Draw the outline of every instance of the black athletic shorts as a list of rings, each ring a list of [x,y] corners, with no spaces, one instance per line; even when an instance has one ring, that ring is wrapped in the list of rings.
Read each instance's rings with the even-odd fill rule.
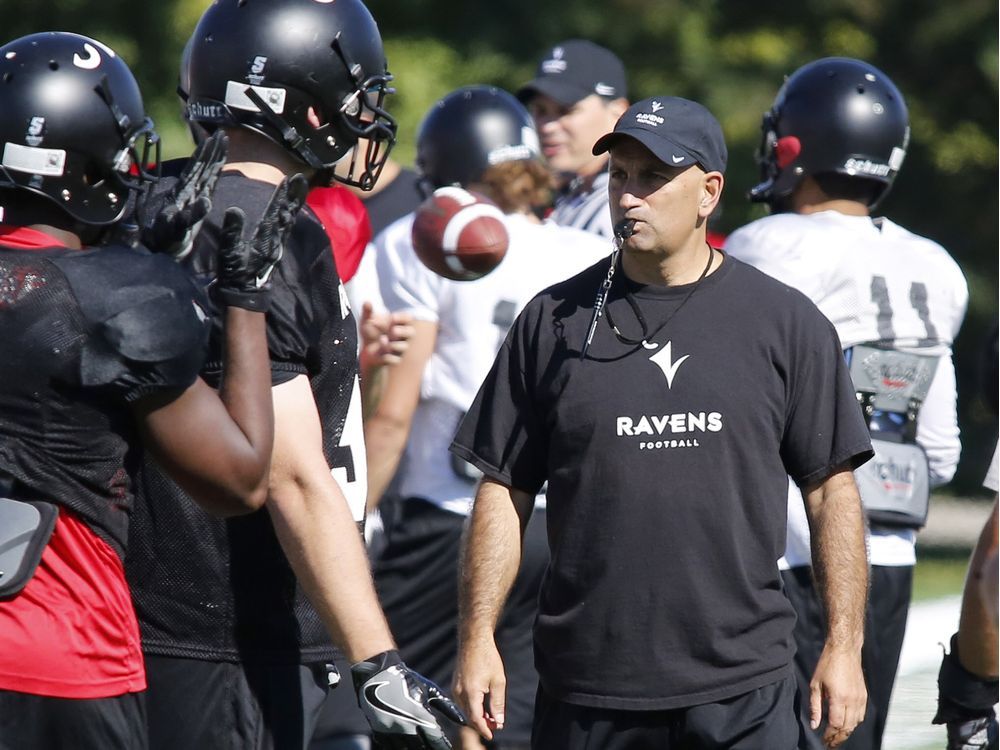
[[[0,750],[143,750],[147,748],[146,735],[145,697],[143,693],[129,693],[114,697],[94,699],[71,699],[40,696],[0,690]]]
[[[402,656],[409,666],[450,691],[457,656],[458,570],[461,539],[466,518],[416,498],[408,498],[400,503],[388,536],[387,544],[375,566],[375,581],[380,600]],[[534,664],[532,630],[537,611],[538,592],[548,561],[545,510],[535,509],[525,535],[521,566],[497,628],[496,639],[505,667],[507,681],[506,728],[496,735],[500,743],[527,742],[530,736],[537,680]]]
[[[244,664],[147,655],[147,707],[150,750],[178,750],[182,748],[221,750],[306,750],[328,687],[328,671],[325,665]]]
[[[579,750],[584,747],[605,750],[632,750],[636,748],[655,748],[665,750],[795,750],[799,737],[799,727],[796,717],[798,699],[795,678],[790,675],[782,680],[724,701],[671,710],[653,711],[612,710],[568,704],[550,696],[539,686],[531,745],[534,750]]]
[[[865,719],[841,746],[841,750],[868,750],[881,747],[892,690],[899,662],[911,596],[913,566],[871,566],[871,587],[866,615],[862,661],[868,693]],[[781,572],[785,594],[794,607],[797,617],[794,633],[796,645],[795,668],[800,690],[803,696],[809,695],[809,684],[823,648],[826,629],[825,615],[812,579],[812,570],[808,567],[797,567]],[[809,699],[804,699],[800,707],[803,735],[800,750],[826,750],[822,739],[823,725],[815,732],[809,728]]]

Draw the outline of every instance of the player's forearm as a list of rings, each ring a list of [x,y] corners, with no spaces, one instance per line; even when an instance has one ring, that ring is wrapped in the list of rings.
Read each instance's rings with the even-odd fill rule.
[[[482,639],[491,640],[501,612],[519,568],[523,533],[531,511],[533,498],[529,495],[484,478],[479,488],[464,542],[460,581],[459,603],[460,611],[459,634],[461,643],[466,644]]]
[[[312,477],[285,473],[279,469],[278,476],[272,476],[271,496],[266,506],[271,516],[278,538],[299,582],[335,642],[344,648],[349,660],[356,662],[395,647],[377,600],[365,551],[345,499],[328,471]]]
[[[410,422],[376,413],[365,422],[365,441],[367,457],[368,489],[368,510],[376,508],[398,468],[409,435]]]
[[[265,315],[230,306],[226,309],[223,375],[219,395],[234,423],[239,427],[246,439],[245,450],[232,452],[239,458],[242,452],[242,461],[237,462],[246,485],[247,494],[260,496],[262,503],[267,490],[267,481],[274,434],[274,413],[272,399],[269,360],[265,331]]]
[[[833,474],[817,487],[804,493],[811,531],[813,568],[827,620],[827,646],[860,652],[864,637],[864,615],[867,602],[869,577],[864,518],[859,494],[851,471],[844,469]]]
[[[375,413],[384,391],[386,379],[385,365],[366,363],[364,356],[360,360],[360,384],[362,403],[362,414],[364,420],[369,420]]]

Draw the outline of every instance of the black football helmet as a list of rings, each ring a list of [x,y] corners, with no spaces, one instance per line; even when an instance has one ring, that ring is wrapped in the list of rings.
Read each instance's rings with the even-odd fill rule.
[[[488,167],[505,161],[542,160],[539,140],[530,114],[514,96],[503,90],[490,86],[477,85],[460,88],[436,102],[425,116],[418,130],[416,164],[424,182],[433,189],[451,185],[467,186],[479,180]]]
[[[361,0],[215,0],[198,22],[191,44],[187,86],[189,119],[211,128],[220,125],[241,126],[259,132],[284,148],[305,165],[319,171],[329,170],[356,146],[359,138],[368,139],[363,155],[356,153],[347,174],[336,179],[367,190],[374,184],[395,140],[396,122],[383,108],[385,96],[392,92],[381,37],[375,21]],[[364,156],[359,173],[355,174],[358,156]]]
[[[131,190],[138,189],[144,180],[153,179],[159,164],[159,141],[150,119],[146,115],[139,87],[125,62],[100,41],[72,33],[48,32],[21,37],[0,47],[0,142],[3,148],[0,163],[0,187],[27,190],[52,201],[80,223],[101,227],[117,222],[125,213]]]
[[[870,204],[871,209],[887,193],[903,161],[909,141],[908,111],[902,95],[889,77],[867,62],[848,58],[824,58],[801,67],[790,76],[779,91],[772,107],[763,117],[761,143],[757,156],[762,181],[749,192],[752,201],[775,203],[789,195],[804,176],[833,173],[869,180],[879,185]]]

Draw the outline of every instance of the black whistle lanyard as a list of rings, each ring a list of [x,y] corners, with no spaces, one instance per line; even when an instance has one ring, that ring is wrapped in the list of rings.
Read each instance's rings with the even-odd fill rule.
[[[679,304],[651,334],[645,318],[632,294],[627,289],[624,296],[633,312],[642,330],[642,339],[633,339],[622,334],[614,322],[606,303],[617,267],[624,238],[616,235],[616,245],[611,257],[611,263],[606,277],[602,282],[596,298],[587,336],[580,354],[580,361],[585,358],[593,339],[600,317],[605,317],[611,329],[619,341],[630,346],[642,346],[646,348],[656,348],[656,345],[650,345],[648,340],[660,332],[688,301],[710,270],[714,257],[714,249],[708,244],[709,253],[708,260],[701,274]]]

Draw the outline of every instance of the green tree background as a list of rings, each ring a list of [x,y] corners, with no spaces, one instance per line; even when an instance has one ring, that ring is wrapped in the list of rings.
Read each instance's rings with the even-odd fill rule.
[[[998,8],[994,0],[802,0],[798,3],[730,0],[510,0],[501,3],[472,0],[370,0],[369,5],[380,24],[398,92],[390,105],[401,123],[397,159],[412,163],[415,130],[423,113],[436,99],[459,85],[488,82],[512,90],[531,77],[537,57],[551,44],[572,37],[586,37],[618,51],[629,72],[631,98],[673,93],[705,103],[721,119],[730,148],[727,196],[718,228],[728,232],[763,213],[742,198],[757,176],[752,156],[758,141],[760,116],[769,106],[783,77],[808,60],[833,54],[864,58],[889,73],[909,101],[913,140],[899,180],[880,210],[904,225],[943,244],[959,262],[968,278],[971,295],[969,313],[955,347],[964,451],[954,490],[976,492],[991,454],[998,425],[982,396],[981,370],[988,337],[997,324],[998,214]],[[134,69],[163,138],[166,156],[180,155],[191,148],[175,95],[179,53],[208,0],[156,0],[138,3],[121,0],[0,0],[0,19],[7,39],[43,30],[69,30],[95,36],[116,49]]]

